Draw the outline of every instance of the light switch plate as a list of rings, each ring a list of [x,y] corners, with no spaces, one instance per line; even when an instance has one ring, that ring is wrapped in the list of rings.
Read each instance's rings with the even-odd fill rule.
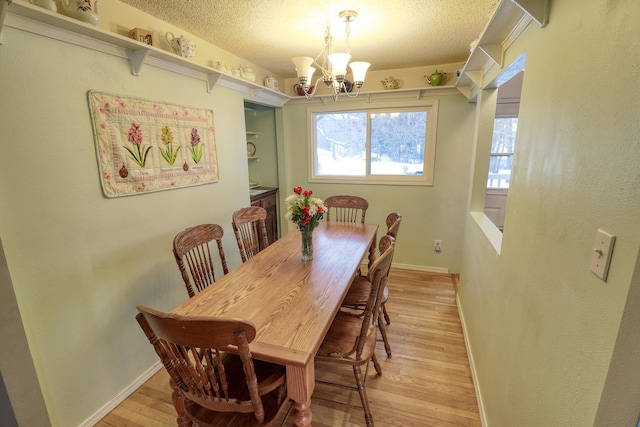
[[[594,243],[590,266],[592,272],[605,281],[606,281],[610,264],[612,251],[616,237],[600,229],[598,229]]]

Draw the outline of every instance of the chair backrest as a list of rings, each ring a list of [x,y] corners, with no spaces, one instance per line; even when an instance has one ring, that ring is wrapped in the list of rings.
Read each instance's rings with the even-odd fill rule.
[[[402,219],[402,214],[395,212],[388,214],[386,219],[387,233],[385,234],[392,236],[396,240],[398,235]]]
[[[202,224],[188,228],[176,235],[173,242],[173,253],[188,292],[190,298],[195,295],[193,284],[198,292],[215,282],[214,264],[212,257],[211,244],[214,240],[217,245],[220,260],[224,274],[228,274],[228,269],[222,243],[222,238],[224,233],[222,227],[216,224]],[[185,264],[185,259],[189,269],[187,272]]]
[[[364,223],[365,221],[366,210],[368,209],[368,202],[363,198],[358,196],[340,195],[335,196],[330,196],[325,199],[324,203],[327,208],[327,212],[326,217],[327,221],[344,222],[350,222],[354,223],[359,222]]]
[[[267,212],[264,208],[256,206],[252,206],[236,210],[232,216],[232,224],[243,263],[270,245],[269,244],[265,220],[267,216]]]
[[[373,262],[368,276],[371,283],[371,291],[362,315],[362,324],[359,337],[356,341],[355,346],[356,357],[359,358],[362,353],[368,335],[375,333],[378,316],[379,315],[383,292],[387,282],[390,268],[395,246],[395,239],[389,235],[381,236],[379,244],[380,252],[380,256]]]
[[[371,265],[368,270],[366,275],[367,279],[370,283],[373,283],[375,272],[376,274],[376,263],[383,254],[391,247],[393,247],[393,251],[391,255],[390,264],[393,258],[393,254],[395,250],[396,239],[392,236],[387,234],[380,238],[378,245],[378,250],[379,256]],[[390,268],[386,270],[388,276]]]
[[[186,399],[185,409],[190,418],[198,415],[199,406],[212,411],[228,413],[230,412],[253,413],[260,424],[264,420],[265,412],[259,390],[259,385],[249,347],[249,343],[255,338],[256,332],[255,326],[250,322],[245,320],[178,316],[161,312],[139,304],[136,319],[167,370],[174,385],[178,387]],[[284,386],[285,375],[275,384],[270,384],[269,388],[274,391],[276,387]],[[223,350],[231,346],[236,347],[238,355],[234,355]]]

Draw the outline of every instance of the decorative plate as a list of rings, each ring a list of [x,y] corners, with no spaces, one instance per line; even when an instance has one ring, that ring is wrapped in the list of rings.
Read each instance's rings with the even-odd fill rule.
[[[247,153],[248,157],[253,157],[256,153],[256,146],[251,142],[247,142]]]

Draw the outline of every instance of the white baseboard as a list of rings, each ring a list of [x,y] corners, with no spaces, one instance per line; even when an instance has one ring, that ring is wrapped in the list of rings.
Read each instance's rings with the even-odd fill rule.
[[[456,303],[461,323],[465,345],[467,352],[471,373],[476,394],[477,402],[479,409],[479,414],[482,427],[487,427],[486,417],[479,385],[472,350],[469,343],[465,319],[463,310],[462,310],[458,295],[456,293]]]
[[[78,427],[90,427],[96,424],[117,406],[128,397],[150,378],[163,367],[159,360],[153,365],[132,383],[115,396],[112,400],[108,402],[96,412],[82,423]]]
[[[449,274],[448,268],[434,267],[424,266],[420,266],[404,264],[400,264],[392,263],[393,268],[409,270],[437,273],[440,274]]]

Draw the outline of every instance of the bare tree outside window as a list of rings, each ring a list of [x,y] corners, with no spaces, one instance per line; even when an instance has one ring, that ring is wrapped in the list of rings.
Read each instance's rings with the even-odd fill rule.
[[[312,114],[313,138],[312,159],[313,163],[312,180],[321,181],[341,181],[418,185],[431,185],[433,177],[433,167],[435,155],[435,132],[437,113],[437,100],[427,105],[413,108],[380,108],[362,111],[316,112]]]

